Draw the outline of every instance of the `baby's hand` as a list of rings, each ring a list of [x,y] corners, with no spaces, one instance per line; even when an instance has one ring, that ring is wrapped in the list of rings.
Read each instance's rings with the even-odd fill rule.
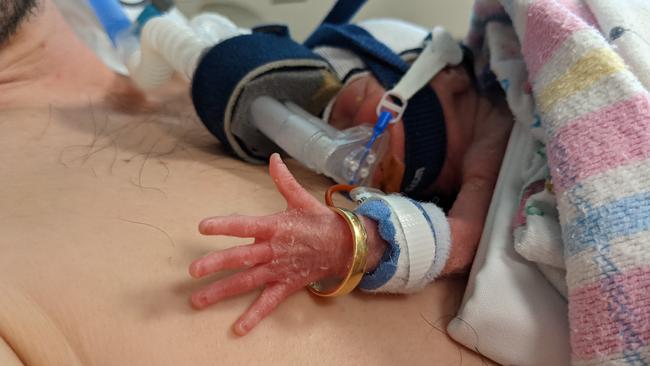
[[[215,217],[202,220],[198,230],[205,235],[222,235],[255,238],[254,243],[211,253],[193,262],[189,269],[191,275],[197,279],[223,270],[241,269],[241,271],[219,280],[193,294],[190,302],[197,308],[203,308],[230,297],[248,292],[263,287],[262,293],[234,325],[234,331],[239,335],[245,335],[287,297],[313,282],[332,276],[344,277],[347,273],[352,251],[352,240],[350,231],[343,219],[318,201],[298,184],[278,155],[274,154],[270,160],[270,174],[278,190],[287,201],[287,208],[284,212],[262,217],[240,216]]]

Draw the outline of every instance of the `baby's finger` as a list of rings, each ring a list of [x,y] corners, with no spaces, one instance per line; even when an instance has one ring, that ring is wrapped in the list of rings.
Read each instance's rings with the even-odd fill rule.
[[[270,174],[277,189],[280,192],[287,202],[290,208],[308,208],[319,207],[321,206],[320,202],[316,199],[299,184],[283,162],[279,154],[275,153],[270,157]]]
[[[266,266],[258,266],[232,275],[223,279],[219,280],[204,288],[194,293],[191,298],[192,305],[199,309],[204,308],[226,298],[245,293],[265,285],[266,283],[278,280],[278,276],[276,272],[272,271]]]
[[[234,326],[234,332],[238,335],[242,336],[245,335],[263,319],[267,316],[283,301],[293,292],[287,284],[279,283],[268,285],[256,300],[237,321]]]
[[[204,235],[225,235],[239,237],[271,238],[276,227],[277,219],[270,216],[257,217],[253,216],[248,216],[234,215],[232,216],[219,216],[205,219],[200,222],[199,227],[199,232]]]
[[[244,267],[248,267],[259,264],[270,262],[273,258],[273,249],[268,243],[263,242],[259,243],[235,247],[219,251],[213,252],[205,256],[194,261],[190,266],[189,271],[192,277],[199,278],[219,271]]]

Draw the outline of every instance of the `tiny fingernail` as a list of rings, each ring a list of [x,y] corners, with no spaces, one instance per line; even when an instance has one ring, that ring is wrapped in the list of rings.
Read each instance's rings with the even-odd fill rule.
[[[200,222],[198,227],[199,231],[199,232],[203,232],[208,228],[209,224],[210,221],[207,219]]]
[[[201,276],[200,266],[198,264],[194,263],[190,265],[189,269],[189,273],[191,277],[196,278],[200,278]]]
[[[244,322],[239,322],[241,323],[236,324],[234,328],[235,333],[240,336],[243,336],[247,334],[249,330],[248,327],[248,323]]]
[[[198,309],[203,308],[205,304],[207,301],[207,297],[206,295],[201,293],[202,294],[196,294],[192,295],[191,299],[191,303],[194,307]]]

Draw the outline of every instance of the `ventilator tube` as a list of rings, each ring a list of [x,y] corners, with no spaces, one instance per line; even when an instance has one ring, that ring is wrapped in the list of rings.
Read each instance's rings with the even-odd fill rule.
[[[365,186],[370,180],[378,162],[386,150],[383,138],[376,142],[370,152],[365,155],[365,146],[372,136],[373,132],[372,126],[367,124],[357,126],[344,130],[338,130],[313,116],[296,105],[291,103],[284,104],[270,97],[264,96],[258,98],[250,104],[249,113],[251,122],[265,135],[292,157],[317,173],[322,173],[340,183],[349,183],[358,174],[358,183]]]

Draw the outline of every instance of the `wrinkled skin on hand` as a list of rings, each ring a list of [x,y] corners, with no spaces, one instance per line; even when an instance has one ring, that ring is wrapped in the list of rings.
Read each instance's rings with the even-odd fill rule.
[[[286,211],[269,216],[257,217],[230,216],[207,219],[200,224],[200,232],[207,235],[224,235],[256,238],[253,244],[213,253],[192,263],[189,271],[193,277],[203,277],[222,270],[241,269],[238,273],[217,281],[192,295],[192,305],[201,309],[223,299],[263,287],[263,293],[235,323],[234,330],[239,335],[246,334],[286,298],[312,282],[332,276],[344,277],[350,264],[352,248],[350,232],[344,220],[315,199],[296,182],[278,156],[274,154],[271,158],[270,173],[278,189],[288,202]],[[477,94],[464,70],[458,67],[444,69],[431,82],[444,108],[447,130],[447,153],[442,172],[432,188],[432,192],[458,193],[448,216],[452,240],[451,254],[441,275],[465,272],[472,262],[479,241],[512,123],[512,116],[504,103],[497,104]],[[332,125],[338,128],[346,128],[361,123],[374,122],[376,105],[385,91],[373,77],[363,77],[349,84],[339,95],[332,112]],[[387,244],[378,236],[375,222],[362,217],[366,227],[369,251],[366,271],[374,270]],[[402,124],[398,123],[389,128],[390,138],[389,153],[399,160],[404,158],[404,134]]]
[[[198,230],[205,235],[223,235],[249,238],[254,238],[254,243],[211,253],[193,262],[189,270],[193,277],[200,278],[225,270],[242,270],[193,293],[191,303],[197,308],[201,309],[225,299],[263,287],[263,292],[235,323],[234,330],[237,335],[245,335],[289,296],[311,283],[328,277],[345,277],[349,268],[352,250],[352,237],[346,222],[339,216],[317,200],[302,187],[290,173],[277,153],[270,158],[270,174],[278,190],[286,200],[288,206],[284,212],[259,217],[242,216],[215,217],[202,220]],[[368,220],[365,225],[372,232],[369,238],[369,266],[375,266],[383,252],[382,241],[377,236],[374,224]]]

